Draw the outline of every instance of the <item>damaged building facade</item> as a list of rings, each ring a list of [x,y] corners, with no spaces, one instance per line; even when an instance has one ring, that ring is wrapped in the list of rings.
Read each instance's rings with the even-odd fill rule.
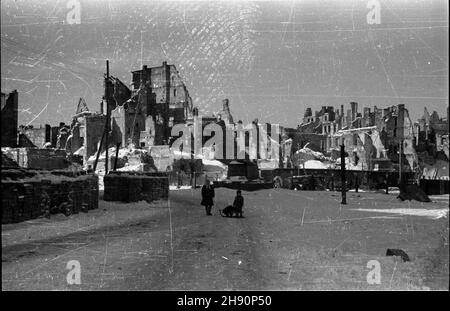
[[[106,87],[110,87],[111,100],[102,99],[99,106],[99,111],[91,111],[81,97],[67,134],[62,136],[66,141],[58,145],[70,154],[82,156],[83,163],[87,164],[88,160],[97,153],[105,129],[107,108],[111,113],[109,139],[108,147],[115,146],[120,143],[121,148],[135,148],[149,150],[158,146],[169,146],[171,128],[174,124],[185,123],[188,118],[192,117],[192,100],[186,87],[175,66],[164,63],[160,66],[152,68],[145,66],[140,70],[132,72],[131,88],[117,78],[110,76]],[[106,150],[104,145],[101,150]]]
[[[424,108],[424,115],[414,124],[415,128],[415,134],[416,138],[415,142],[415,146],[418,152],[427,151],[431,155],[436,156],[436,153],[441,151],[445,156],[448,161],[449,157],[448,139],[449,131],[449,127],[448,118],[441,118],[435,110],[431,115],[426,108]],[[447,116],[448,114],[448,106],[447,108]]]
[[[197,108],[193,109],[193,118],[187,120],[187,124],[190,128],[190,133],[192,134],[191,149],[196,153],[205,154],[207,158],[223,160],[224,164],[234,160],[248,160],[272,162],[277,161],[276,166],[278,167],[278,163],[280,156],[279,144],[281,137],[281,130],[279,126],[268,123],[261,123],[256,119],[245,126],[241,120],[235,122],[231,113],[228,98],[222,101],[222,108],[212,116],[199,116]],[[196,138],[201,136],[201,151],[195,145]]]
[[[283,136],[285,142],[289,139],[288,144],[291,153],[302,148],[307,144],[310,149],[329,155],[334,159],[338,159],[341,145],[343,144],[352,164],[356,169],[365,170],[398,170],[401,162],[403,171],[414,171],[417,167],[418,161],[414,146],[415,137],[414,132],[414,125],[409,116],[408,110],[401,104],[381,109],[374,106],[373,111],[369,107],[365,107],[362,113],[358,111],[358,103],[350,102],[350,109],[345,110],[343,105],[336,110],[331,106],[324,106],[313,115],[311,109],[307,107],[301,124],[295,129],[285,129]],[[284,153],[285,162],[289,162],[289,156]],[[400,163],[399,154],[403,155]]]
[[[20,125],[18,131],[18,143],[19,147],[40,148],[50,148],[65,149],[66,138],[68,138],[69,128],[63,121],[57,126],[52,126],[48,124],[42,125],[38,127],[31,125]]]
[[[448,111],[448,106],[447,109],[447,118],[441,118],[435,110],[431,115],[425,107],[424,110],[424,115],[414,124],[415,134],[414,148],[416,149],[418,156],[420,165],[423,169],[422,176],[427,179],[449,179],[449,134]]]
[[[121,94],[129,92],[130,96],[126,101],[126,96],[115,96],[117,106],[111,111],[112,131],[112,138],[115,143],[121,143],[122,146],[127,146],[131,144],[139,148],[146,148],[156,145],[168,145],[171,131],[174,124],[185,123],[187,118],[192,117],[192,100],[186,87],[174,65],[169,65],[164,61],[162,66],[149,68],[145,66],[140,70],[132,71],[132,87],[130,91],[124,84],[120,85],[118,81],[115,81],[115,90],[124,90]]]
[[[90,111],[86,103],[80,98],[75,114],[72,119],[72,122],[70,126],[70,130],[65,140],[64,149],[70,154],[74,154],[82,157],[84,164],[92,156],[96,154],[104,129],[106,121],[106,116],[103,114],[98,112]]]
[[[341,129],[334,133],[330,133],[327,145],[327,150],[338,157],[340,145],[343,143],[354,165],[363,170],[399,170],[399,164],[402,171],[414,171],[418,166],[417,157],[413,144],[414,138],[413,124],[409,116],[409,113],[403,104],[380,109],[375,106],[373,112],[368,107],[364,108],[364,114],[357,113],[357,103],[356,108],[351,110],[351,114],[349,119],[347,113],[346,123]],[[352,113],[355,109],[356,113]]]

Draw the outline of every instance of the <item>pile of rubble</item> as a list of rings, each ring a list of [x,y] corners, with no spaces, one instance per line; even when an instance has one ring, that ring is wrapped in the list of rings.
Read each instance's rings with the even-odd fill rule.
[[[325,169],[333,167],[335,162],[330,158],[325,156],[320,152],[314,151],[308,147],[309,143],[301,149],[295,152],[293,160],[295,165],[298,165],[307,169]]]

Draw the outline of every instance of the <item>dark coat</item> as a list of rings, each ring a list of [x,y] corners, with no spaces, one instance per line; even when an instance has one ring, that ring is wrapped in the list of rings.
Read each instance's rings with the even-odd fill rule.
[[[233,205],[236,209],[241,210],[242,210],[242,209],[244,202],[243,196],[239,195],[241,196],[236,196],[234,200]]]
[[[206,206],[210,206],[214,205],[213,200],[215,193],[213,186],[209,185],[211,186],[207,187],[204,185],[201,190],[202,198],[201,205]]]

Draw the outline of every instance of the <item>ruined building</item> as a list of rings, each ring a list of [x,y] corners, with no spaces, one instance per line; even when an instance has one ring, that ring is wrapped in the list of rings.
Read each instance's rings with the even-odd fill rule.
[[[398,169],[400,147],[402,156],[402,170],[414,170],[417,165],[417,156],[414,149],[414,127],[409,116],[408,110],[401,104],[383,109],[379,109],[375,105],[373,112],[369,107],[365,107],[362,113],[358,111],[358,102],[350,102],[350,109],[344,110],[344,105],[341,105],[340,110],[330,106],[323,106],[320,111],[315,111],[314,117],[311,109],[307,108],[301,123],[297,129],[285,129],[284,139],[291,139],[290,143],[293,153],[307,144],[313,150],[328,154],[335,158],[339,158],[340,145],[344,145],[352,163],[357,169],[370,170],[386,169],[391,170]]]
[[[106,116],[98,112],[90,111],[83,99],[81,97],[75,113],[72,119],[72,122],[70,126],[70,130],[65,143],[63,141],[65,137],[65,132],[60,133],[61,145],[64,144],[64,150],[65,149],[70,154],[75,154],[83,157],[83,164],[92,156],[96,154],[99,144],[103,134],[106,120]]]
[[[106,116],[107,108],[111,113],[111,121],[109,137],[109,147],[120,143],[122,148],[133,146],[137,148],[147,148],[159,145],[168,145],[172,126],[177,123],[185,123],[187,118],[192,115],[192,100],[175,66],[163,62],[162,66],[149,68],[145,66],[140,70],[132,71],[132,78],[131,89],[117,78],[110,76],[105,86],[110,88],[109,92],[112,96],[111,100],[102,99],[99,112],[90,111],[82,97],[79,102],[69,130],[65,133],[60,133],[61,140],[59,144],[71,154],[81,155],[85,164],[90,157],[96,154],[103,135],[106,123]]]
[[[38,126],[40,127],[35,127],[32,125],[26,125],[28,126],[20,125],[19,129],[18,147],[43,148],[50,148],[65,149],[65,141],[61,134],[66,130],[68,134],[68,126],[64,122],[60,122],[59,126],[51,126],[48,124]]]
[[[51,127],[49,124],[45,124],[45,126],[40,125],[39,127],[35,127],[31,125],[26,126],[22,125],[19,128],[19,147],[25,147],[44,148],[51,140]]]
[[[18,138],[18,93],[15,89],[14,91],[8,94],[1,92],[1,147],[16,147]]]
[[[449,125],[448,118],[441,118],[435,110],[430,116],[428,109],[424,108],[424,114],[415,125],[415,134],[416,138],[415,143],[415,147],[418,152],[426,152],[429,156],[436,157],[440,151],[442,155],[440,156],[448,161],[449,157],[448,137],[449,135]],[[447,108],[447,116],[448,114],[448,106]]]
[[[413,144],[414,139],[413,124],[410,119],[408,111],[403,104],[398,104],[400,105],[379,109],[375,105],[373,113],[368,107],[364,108],[364,114],[362,115],[353,109],[347,114],[346,123],[348,124],[335,134],[330,136],[328,146],[329,150],[338,151],[344,139],[344,145],[351,158],[354,165],[359,165],[361,169],[376,170],[398,170],[401,162],[403,171],[414,171],[417,165],[417,158]],[[402,158],[400,163],[400,154]]]
[[[302,123],[296,128],[283,128],[283,134],[284,140],[289,140],[289,149],[291,153],[293,153],[307,145],[310,149],[324,153],[328,150],[326,149],[327,135],[329,133],[333,133],[341,127],[341,118],[339,114],[339,110],[335,111],[333,106],[322,106],[320,111],[316,111],[313,116],[311,108],[307,108],[302,119]],[[290,157],[286,153],[284,157]]]
[[[18,93],[16,90],[8,94],[1,92],[1,128],[2,138],[1,147],[29,147],[34,148],[55,147],[59,126],[53,127],[47,124],[45,126],[35,127],[32,125],[18,125]]]
[[[113,140],[117,142],[121,142],[122,146],[132,145],[143,148],[156,145],[167,145],[169,141],[172,125],[179,123],[185,123],[187,118],[192,115],[192,100],[187,89],[174,65],[169,65],[164,61],[162,66],[149,68],[145,66],[140,70],[132,71],[132,86],[129,99],[125,101],[126,96],[119,96],[117,90],[122,90],[122,94],[127,94],[127,89],[125,85],[119,85],[116,80],[115,89],[115,97],[117,106],[113,109],[111,115]]]
[[[435,110],[431,115],[424,107],[424,115],[414,124],[415,136],[414,146],[418,155],[419,165],[422,173],[422,177],[428,179],[449,179],[449,134],[448,111],[448,106],[447,109],[447,118],[441,118]]]

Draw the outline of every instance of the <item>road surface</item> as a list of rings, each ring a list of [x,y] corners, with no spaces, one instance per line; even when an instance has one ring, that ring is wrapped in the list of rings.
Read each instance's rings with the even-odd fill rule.
[[[340,205],[340,195],[336,192],[291,191],[284,189],[272,189],[243,193],[245,199],[244,218],[226,218],[219,215],[217,208],[222,208],[232,202],[235,191],[222,188],[216,190],[216,202],[212,216],[206,216],[200,201],[200,189],[171,191],[169,201],[150,204],[143,202],[126,204],[101,201],[98,210],[70,216],[56,215],[50,219],[40,219],[2,226],[2,290],[9,290],[227,290],[275,290],[280,289],[303,290],[338,289],[448,289],[448,218],[442,217],[435,220],[431,217],[389,213],[389,210],[435,210],[448,211],[448,198],[431,203],[399,202],[393,194],[371,193],[347,193],[348,205]],[[67,266],[71,260],[80,264],[80,284],[68,284],[67,275],[75,266]],[[400,248],[410,256],[411,262],[403,262],[397,258],[385,256],[387,248]],[[367,275],[374,267],[367,264],[372,260],[378,261],[380,269],[379,282],[368,284]]]

